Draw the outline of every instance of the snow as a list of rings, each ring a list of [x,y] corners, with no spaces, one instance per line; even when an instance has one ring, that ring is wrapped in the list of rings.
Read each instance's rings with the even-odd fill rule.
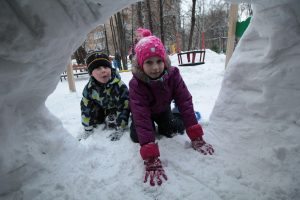
[[[186,134],[169,139],[163,138],[158,140],[162,161],[169,179],[159,187],[151,187],[143,182],[143,163],[139,153],[139,145],[131,142],[127,133],[120,141],[112,142],[107,138],[109,131],[103,131],[100,126],[92,136],[85,140],[78,142],[76,136],[82,132],[79,103],[81,98],[81,92],[89,77],[75,78],[77,92],[71,93],[65,80],[59,82],[59,76],[69,61],[70,55],[83,41],[87,33],[98,24],[103,22],[112,14],[134,1],[129,0],[111,1],[101,1],[100,5],[95,1],[37,1],[28,0],[20,2],[0,1],[1,10],[0,17],[0,78],[1,84],[0,113],[0,199],[48,200],[53,199],[142,199],[146,200],[183,199],[243,200],[264,199],[299,199],[300,193],[300,144],[300,78],[299,58],[300,54],[300,3],[296,0],[273,1],[269,0],[254,1],[254,15],[250,24],[239,43],[225,71],[224,66],[225,56],[216,54],[208,49],[204,65],[179,68],[192,94],[195,109],[201,112],[206,140],[214,146],[216,153],[212,156],[201,155],[190,148]],[[127,84],[132,76],[130,72],[123,72],[122,78]],[[173,65],[178,64],[176,56],[171,56]]]

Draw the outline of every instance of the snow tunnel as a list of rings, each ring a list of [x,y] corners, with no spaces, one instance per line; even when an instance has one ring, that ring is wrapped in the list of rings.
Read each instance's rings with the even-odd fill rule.
[[[0,16],[1,25],[0,30],[0,79],[1,83],[0,116],[0,199],[78,199],[97,199],[98,191],[94,195],[87,189],[83,195],[77,183],[86,181],[84,176],[66,179],[68,186],[59,184],[70,171],[83,170],[76,168],[77,157],[86,153],[86,149],[82,148],[63,127],[61,122],[48,111],[45,105],[46,98],[54,91],[59,80],[59,76],[67,64],[70,56],[84,40],[87,33],[94,27],[122,8],[137,1],[133,0],[103,1],[88,0],[82,1],[70,0],[36,1],[32,0],[22,1],[0,0],[1,11]],[[300,183],[300,78],[299,58],[300,54],[300,4],[298,0],[273,1],[269,0],[253,1],[254,9],[254,16],[247,30],[238,45],[228,65],[220,93],[211,117],[207,132],[218,153],[214,163],[227,167],[232,167],[233,171],[226,171],[225,174],[233,174],[234,184],[250,186],[250,192],[243,196],[246,189],[239,187],[221,187],[216,180],[207,184],[216,191],[208,190],[206,194],[214,193],[213,199],[297,199],[300,195],[299,187]],[[122,190],[118,190],[119,196],[132,197]],[[138,197],[145,190],[141,189],[132,193]],[[164,198],[173,193],[166,189]],[[128,182],[129,186],[135,187],[135,182]],[[218,176],[222,176],[223,172],[214,171]],[[217,196],[229,191],[229,195]],[[100,182],[99,186],[104,187],[105,183]],[[42,189],[48,188],[51,194]],[[247,196],[251,192],[254,198]],[[227,155],[225,160],[220,157]],[[72,182],[76,187],[71,188]]]

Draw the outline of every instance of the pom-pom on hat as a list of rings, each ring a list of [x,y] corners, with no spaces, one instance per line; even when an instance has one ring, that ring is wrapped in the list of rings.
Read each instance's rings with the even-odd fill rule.
[[[86,58],[86,63],[89,74],[91,75],[93,70],[101,66],[112,68],[112,66],[109,57],[107,55],[100,51],[93,51],[89,53]]]
[[[143,37],[152,36],[152,34],[150,30],[143,28],[139,28],[135,31],[138,33],[142,35]]]
[[[166,52],[164,46],[159,38],[158,38],[154,36],[148,36],[150,37],[145,37],[140,40],[136,45],[135,47],[136,57],[138,64],[141,68],[143,68],[143,64],[146,59],[156,56],[161,58],[166,65]]]

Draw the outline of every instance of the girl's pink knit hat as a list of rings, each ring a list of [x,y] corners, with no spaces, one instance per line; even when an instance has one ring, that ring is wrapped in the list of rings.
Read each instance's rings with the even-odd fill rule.
[[[135,48],[136,56],[138,64],[141,68],[143,68],[143,64],[146,59],[156,56],[161,58],[165,64],[166,56],[166,52],[164,46],[159,38],[158,38],[154,36],[148,36],[150,37],[145,37],[140,40],[136,45]]]
[[[135,31],[139,33],[140,33],[143,37],[152,36],[152,34],[150,30],[142,28],[139,28]]]

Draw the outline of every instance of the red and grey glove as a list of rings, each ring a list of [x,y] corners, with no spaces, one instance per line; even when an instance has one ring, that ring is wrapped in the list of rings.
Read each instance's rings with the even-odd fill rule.
[[[191,140],[192,145],[193,149],[194,149],[199,152],[205,155],[210,154],[211,156],[214,152],[214,150],[212,146],[204,141],[202,137],[203,133],[202,127],[198,124],[197,124],[190,127],[186,129],[187,134]]]
[[[150,177],[150,184],[151,186],[155,186],[155,182],[159,185],[163,184],[162,183],[162,176],[166,181],[167,179],[167,177],[163,168],[161,162],[159,158],[160,155],[158,145],[154,143],[150,143],[142,146],[140,150],[140,153],[144,161],[145,168],[145,172],[144,183],[146,183],[147,182],[149,177]]]

